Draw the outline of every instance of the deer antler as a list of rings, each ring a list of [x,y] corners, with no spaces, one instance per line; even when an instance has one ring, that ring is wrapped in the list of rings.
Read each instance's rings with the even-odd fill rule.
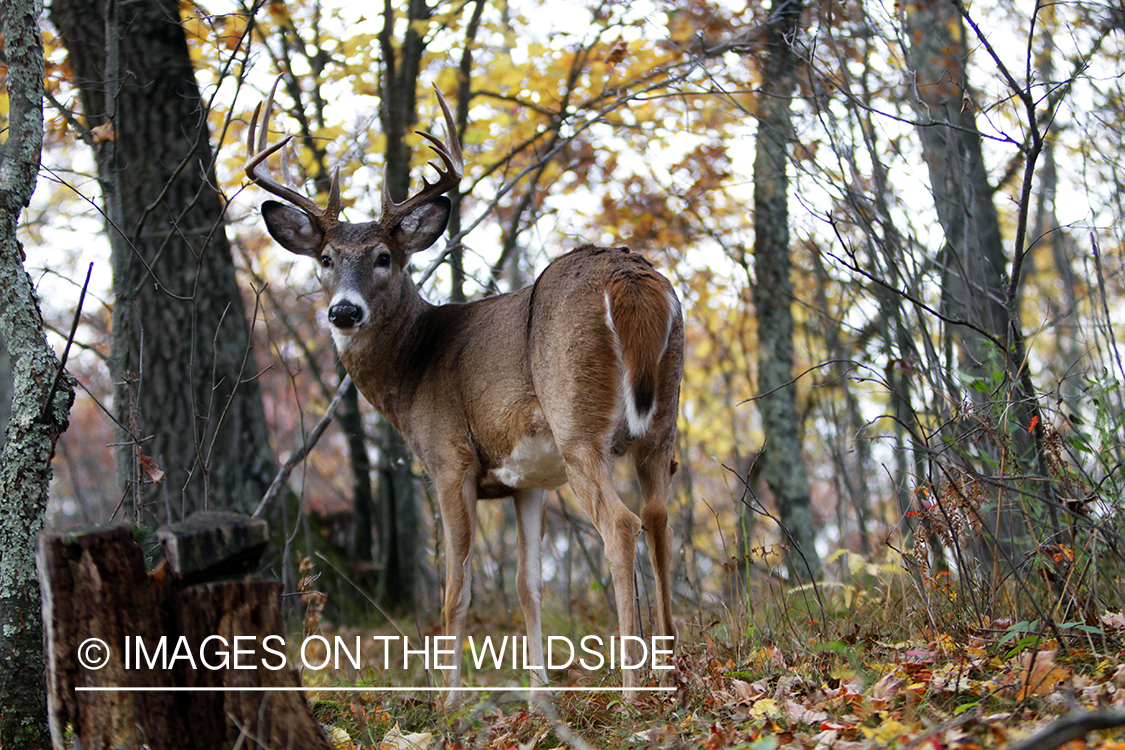
[[[287,145],[294,136],[289,135],[276,144],[267,148],[269,131],[268,123],[279,78],[275,82],[265,103],[260,133],[258,129],[258,121],[263,109],[262,102],[255,108],[249,128],[247,144],[247,160],[244,167],[247,177],[259,187],[305,211],[325,230],[337,224],[339,220],[340,204],[339,169],[335,170],[332,179],[327,207],[321,207],[314,201],[294,189],[279,182],[270,174],[265,160]]]
[[[464,161],[453,117],[440,91],[435,84],[434,89],[444,116],[444,125],[445,137],[444,142],[428,133],[416,131],[430,142],[430,146],[443,162],[442,166],[433,165],[439,175],[436,182],[430,183],[423,177],[423,189],[398,204],[391,199],[388,188],[388,183],[384,176],[382,195],[382,214],[379,221],[386,229],[395,226],[408,213],[415,208],[449,191],[458,185],[464,174]]]

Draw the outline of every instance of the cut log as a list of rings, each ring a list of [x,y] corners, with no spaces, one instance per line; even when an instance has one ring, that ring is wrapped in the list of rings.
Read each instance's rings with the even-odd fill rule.
[[[138,636],[152,644],[167,631],[167,610],[161,585],[146,573],[142,551],[133,539],[131,527],[124,524],[105,528],[83,527],[60,534],[40,534],[37,560],[41,584],[46,645],[49,725],[55,747],[63,747],[66,727],[73,724],[83,748],[137,748],[146,743],[155,750],[180,747],[185,727],[176,709],[176,695],[171,692],[77,692],[76,687],[173,687],[172,673],[157,669],[125,669],[125,636]],[[80,657],[90,665],[103,664],[99,669],[83,668]]]
[[[202,512],[195,514],[184,521],[159,530],[156,535],[164,545],[166,561],[170,571],[186,582],[217,580],[248,574],[254,571],[268,545],[268,527],[265,521],[227,512]]]
[[[256,747],[255,742],[269,748],[327,748],[324,732],[312,718],[304,693],[291,690],[301,686],[297,671],[283,662],[285,637],[281,621],[281,583],[243,580],[203,584],[187,587],[176,594],[173,611],[175,629],[193,644],[202,644],[209,636],[222,636],[231,669],[178,669],[178,684],[198,688],[223,688],[222,692],[189,692],[185,717],[196,735],[194,748],[237,747]],[[213,640],[216,646],[202,649],[212,665],[221,659],[219,641]],[[238,688],[289,688],[278,692],[247,692]],[[219,716],[227,718],[225,722],[215,721]]]
[[[214,750],[242,748],[329,750],[331,746],[308,707],[297,672],[287,662],[279,583],[246,579],[186,584],[169,566],[149,575],[130,527],[125,524],[40,534],[38,556],[47,644],[48,714],[54,747],[63,749],[72,738],[86,750],[147,747],[156,750]],[[160,534],[175,549],[176,567],[194,578],[204,575],[229,577],[231,566],[255,565],[265,530],[260,521],[224,514],[208,514]]]

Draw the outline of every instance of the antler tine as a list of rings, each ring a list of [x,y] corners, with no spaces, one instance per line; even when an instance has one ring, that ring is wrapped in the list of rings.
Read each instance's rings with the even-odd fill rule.
[[[244,167],[247,177],[259,187],[305,211],[325,229],[337,223],[340,209],[339,169],[335,170],[330,189],[328,208],[321,207],[314,201],[296,190],[281,183],[270,173],[266,163],[269,157],[281,150],[292,140],[293,136],[289,134],[274,146],[268,146],[269,129],[268,125],[277,86],[280,81],[280,76],[275,81],[265,102],[257,105],[251,119],[247,141],[247,160]],[[261,115],[261,130],[258,129]]]
[[[444,117],[445,144],[448,148],[448,152],[443,154],[443,146],[431,135],[424,133],[419,133],[434,143],[433,147],[442,157],[447,166],[454,172],[459,179],[463,177],[464,171],[464,165],[462,149],[457,134],[456,124],[449,108],[441,92],[435,84],[434,90]]]
[[[383,207],[381,221],[385,226],[393,226],[407,213],[416,207],[433,199],[456,187],[464,175],[463,153],[457,135],[455,121],[441,92],[435,84],[434,88],[444,119],[445,140],[441,140],[431,134],[420,131],[416,131],[429,142],[430,147],[442,161],[441,167],[431,162],[438,174],[438,179],[432,184],[423,175],[423,186],[421,190],[400,203],[394,202],[390,197],[387,181],[384,176],[382,195]]]

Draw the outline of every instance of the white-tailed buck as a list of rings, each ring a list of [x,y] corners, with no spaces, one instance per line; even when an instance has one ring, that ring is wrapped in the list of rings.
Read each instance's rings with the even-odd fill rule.
[[[444,232],[452,205],[444,193],[457,187],[463,174],[463,159],[451,113],[438,92],[446,133],[444,142],[424,133],[442,162],[437,180],[400,204],[391,200],[384,184],[381,220],[361,223],[341,221],[338,171],[325,208],[271,177],[265,161],[290,139],[267,148],[270,93],[259,131],[258,108],[250,125],[247,174],[253,182],[292,205],[267,200],[261,207],[269,233],[286,249],[319,261],[331,332],[343,363],[365,398],[402,433],[433,484],[442,514],[446,570],[445,633],[453,636],[454,667],[445,673],[447,686],[458,687],[466,617],[470,599],[470,566],[477,499],[513,497],[518,523],[517,589],[527,628],[529,665],[544,665],[541,625],[541,546],[546,492],[567,482],[601,536],[613,582],[621,636],[638,636],[634,571],[635,540],[643,527],[656,580],[656,634],[675,637],[670,598],[671,539],[666,506],[676,465],[673,456],[684,347],[682,307],[672,286],[648,261],[624,248],[580,247],[553,261],[530,288],[465,304],[430,305],[421,297],[407,270],[412,254],[429,248]],[[612,460],[627,454],[633,461],[644,502],[639,518],[623,504],[611,481]],[[640,675],[624,670],[625,695],[635,698]],[[637,641],[625,639],[629,663],[636,663]],[[546,685],[545,669],[535,669],[532,683]]]

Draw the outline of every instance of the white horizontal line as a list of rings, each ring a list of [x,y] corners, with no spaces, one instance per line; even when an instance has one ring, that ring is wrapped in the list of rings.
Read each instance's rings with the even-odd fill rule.
[[[334,687],[166,687],[144,686],[117,687],[99,686],[77,686],[73,689],[77,692],[298,692],[450,692],[454,691],[471,692],[625,692],[627,688],[607,687],[524,687],[508,686],[490,687],[476,686],[455,688],[443,687],[342,686]],[[638,687],[631,689],[638,692],[662,692],[675,691],[676,687]]]

